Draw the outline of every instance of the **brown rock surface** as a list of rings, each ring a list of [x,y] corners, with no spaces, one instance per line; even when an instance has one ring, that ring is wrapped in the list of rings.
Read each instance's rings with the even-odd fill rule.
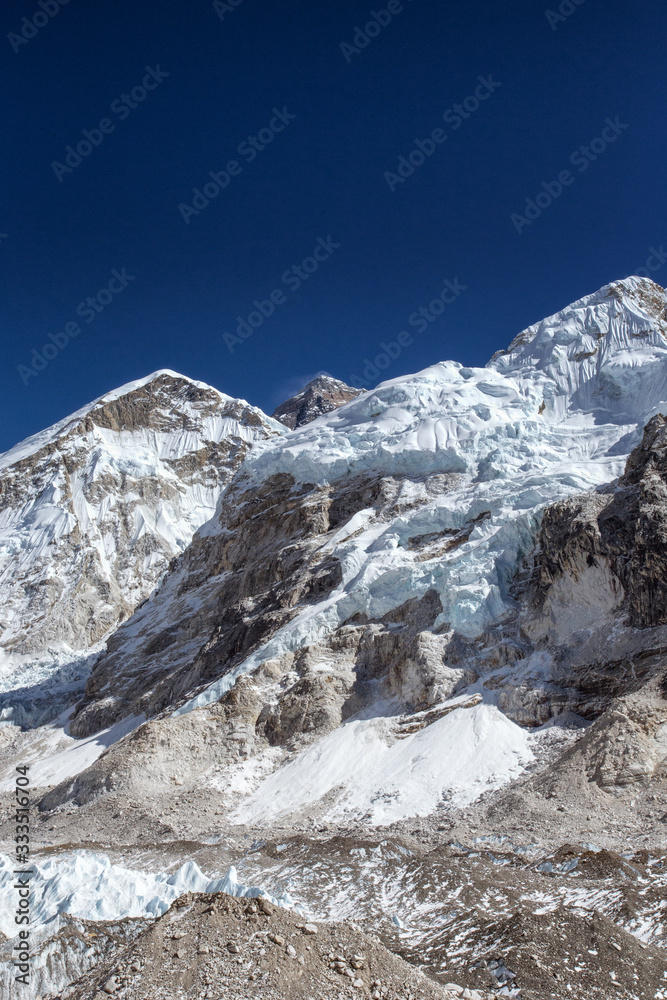
[[[320,375],[311,381],[298,393],[278,406],[272,415],[274,419],[278,420],[290,429],[294,429],[310,422],[325,413],[333,411],[361,394],[363,390],[356,389],[328,375]]]

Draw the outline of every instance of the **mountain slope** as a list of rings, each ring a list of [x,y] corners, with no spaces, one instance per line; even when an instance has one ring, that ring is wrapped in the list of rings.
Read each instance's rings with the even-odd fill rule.
[[[24,687],[23,710],[10,716],[20,721],[45,708],[38,685],[58,672],[65,687],[85,668],[86,654],[151,593],[172,558],[186,548],[195,530],[213,514],[220,493],[254,441],[276,434],[280,426],[249,405],[175,373],[161,371],[107,394],[69,417],[0,456],[0,683],[4,691]]]
[[[584,702],[555,681],[517,631],[515,581],[537,541],[543,509],[549,504],[604,485],[622,473],[630,447],[667,393],[667,351],[664,292],[648,280],[629,279],[606,287],[529,330],[484,369],[471,369],[449,362],[385,384],[283,438],[258,444],[230,484],[215,518],[200,531],[152,599],[116,632],[93,672],[70,730],[80,738],[132,715],[214,708],[223,739],[242,752],[242,762],[230,763],[225,781],[233,787],[248,758],[258,776],[284,766],[273,778],[243,786],[254,795],[235,813],[241,822],[290,810],[304,816],[325,800],[330,818],[370,816],[378,824],[432,811],[439,800],[466,805],[485,787],[497,787],[519,773],[537,751],[518,724],[538,725],[565,710],[577,711]],[[392,779],[397,767],[413,773],[418,759],[445,759],[453,746],[461,748],[461,763],[429,777],[421,797]],[[481,680],[498,665],[526,659],[501,691]],[[482,699],[456,709],[458,694]],[[364,783],[355,776],[360,754],[364,760]],[[292,787],[310,790],[301,799],[286,792]],[[340,762],[332,771],[320,765],[331,758]],[[594,357],[588,349],[593,335],[598,346]]]

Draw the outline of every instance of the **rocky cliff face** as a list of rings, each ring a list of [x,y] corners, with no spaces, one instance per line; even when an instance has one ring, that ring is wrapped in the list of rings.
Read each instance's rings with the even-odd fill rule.
[[[540,535],[540,550],[536,565],[537,598],[543,605],[553,605],[558,591],[572,604],[574,595],[585,592],[590,581],[591,615],[624,613],[628,625],[638,628],[667,624],[667,417],[658,413],[645,427],[642,441],[629,456],[625,472],[615,485],[601,492],[563,502],[546,510]]]
[[[527,574],[517,579],[518,614],[488,637],[489,648],[497,648],[499,632],[521,652],[522,668],[499,697],[506,710],[535,725],[562,711],[573,711],[595,719],[618,697],[636,691],[661,669],[667,640],[667,587],[665,583],[667,526],[667,419],[659,413],[646,424],[641,443],[630,453],[623,476],[603,488],[545,507],[535,549],[526,562]],[[505,675],[496,682],[503,687]]]
[[[24,687],[25,713],[31,700],[52,701],[49,691],[34,690],[58,673],[65,687],[85,664],[86,654],[145,599],[155,587],[172,559],[187,547],[195,530],[214,513],[218,497],[254,441],[274,435],[279,428],[257,409],[174,373],[161,372],[108,394],[57,425],[15,447],[0,458],[0,662],[4,690]]]
[[[325,413],[331,412],[362,393],[362,390],[355,389],[336,379],[326,375],[320,375],[311,381],[298,393],[277,407],[272,416],[291,429],[303,426]]]
[[[376,699],[375,683],[381,681],[386,695],[400,697],[402,703],[423,707],[452,692],[466,672],[448,671],[442,664],[445,639],[424,633],[443,609],[434,591],[374,621],[359,612],[315,641],[272,657],[264,655],[264,647],[290,624],[321,607],[342,584],[343,571],[332,541],[361,509],[383,524],[394,512],[424,503],[437,484],[430,484],[420,499],[400,503],[401,481],[360,477],[353,482],[297,485],[291,475],[272,475],[256,489],[240,474],[227,492],[218,511],[218,523],[209,525],[195,539],[154,598],[110,638],[106,653],[100,658],[70,728],[74,736],[88,735],[129,715],[152,715],[182,702],[186,696],[223,677],[231,714],[243,701],[251,730],[272,743],[284,743],[299,733],[325,731]],[[249,678],[243,678],[246,663],[258,654]],[[322,671],[322,660],[331,664],[331,671]]]

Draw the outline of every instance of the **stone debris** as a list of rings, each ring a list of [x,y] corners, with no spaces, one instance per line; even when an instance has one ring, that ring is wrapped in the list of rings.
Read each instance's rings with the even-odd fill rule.
[[[192,947],[179,949],[175,954],[165,947],[173,936],[167,929],[177,910],[176,904],[135,940],[67,988],[67,1000],[91,1000],[109,994],[129,1000],[241,1000],[258,997],[273,1000],[343,1000],[351,995],[374,1000],[445,1000],[456,996],[478,1000],[491,999],[492,993],[465,992],[463,987],[442,986],[387,950],[377,939],[345,924],[303,925],[293,913],[274,907],[270,915],[263,912],[262,904],[220,895],[188,895],[185,915],[179,918],[179,938],[192,942]],[[51,994],[43,1000],[62,1000],[63,994]]]

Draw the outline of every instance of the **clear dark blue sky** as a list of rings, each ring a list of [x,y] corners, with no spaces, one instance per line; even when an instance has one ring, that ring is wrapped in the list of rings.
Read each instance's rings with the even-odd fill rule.
[[[386,0],[290,1],[251,0],[215,5],[208,0],[92,4],[71,0],[49,19],[36,0],[4,0],[0,44],[4,106],[3,204],[0,216],[0,262],[3,281],[0,451],[117,385],[168,366],[268,409],[321,369],[349,381],[404,330],[414,339],[377,379],[396,376],[448,357],[479,365],[525,326],[612,279],[635,272],[667,239],[665,167],[667,7],[657,0],[564,0],[559,20],[546,16],[546,0],[392,0],[393,16],[362,48],[341,50],[376,13],[386,22]],[[224,337],[273,291],[278,305],[253,335],[228,349]],[[198,215],[179,208],[232,160],[238,164],[226,187]],[[385,177],[436,129],[441,141],[404,182]],[[284,273],[311,255],[319,238],[340,244],[305,281]],[[408,317],[440,296],[445,278],[461,290],[431,322]],[[511,222],[541,190],[543,211],[529,224]],[[78,164],[65,153],[84,140],[84,129],[99,143]],[[52,333],[57,341],[39,374],[25,374]],[[541,182],[553,183],[564,169],[571,179],[551,204]],[[476,93],[485,100],[468,100],[465,119],[445,112]],[[656,281],[667,284],[667,262],[652,258]],[[81,331],[64,348],[66,324]],[[239,145],[259,133],[259,148]],[[52,14],[58,0],[41,0]]]

